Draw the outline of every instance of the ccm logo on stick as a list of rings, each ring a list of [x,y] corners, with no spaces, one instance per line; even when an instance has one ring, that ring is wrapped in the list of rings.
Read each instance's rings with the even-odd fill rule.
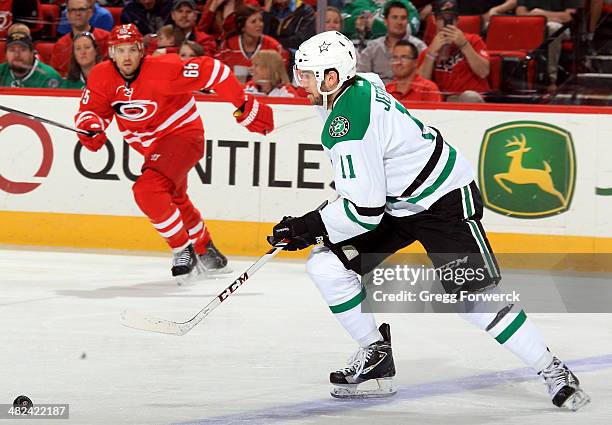
[[[245,272],[229,287],[222,293],[219,296],[220,301],[223,302],[230,295],[238,289],[248,278],[248,274]]]

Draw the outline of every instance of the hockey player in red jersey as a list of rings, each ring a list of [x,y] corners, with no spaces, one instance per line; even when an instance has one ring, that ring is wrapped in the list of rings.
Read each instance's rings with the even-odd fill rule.
[[[173,250],[172,274],[179,282],[202,272],[214,272],[226,268],[227,260],[215,247],[199,212],[193,205],[187,194],[187,174],[204,155],[204,129],[192,92],[201,89],[214,89],[219,96],[233,104],[237,108],[234,114],[237,122],[253,132],[265,134],[274,129],[272,109],[245,93],[230,69],[220,61],[209,57],[197,57],[184,62],[176,55],[165,55],[156,57],[144,56],[141,34],[132,23],[115,27],[108,40],[110,61],[98,64],[90,73],[75,119],[76,128],[90,132],[92,136],[79,134],[80,142],[90,151],[98,151],[106,142],[105,130],[114,116],[124,141],[144,156],[142,174],[132,187],[136,203]]]

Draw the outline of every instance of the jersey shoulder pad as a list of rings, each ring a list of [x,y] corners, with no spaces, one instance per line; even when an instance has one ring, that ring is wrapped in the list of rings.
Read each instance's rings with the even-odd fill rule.
[[[110,79],[117,71],[114,66],[111,60],[106,60],[100,63],[99,63],[93,67],[88,76],[87,81],[89,86],[95,85],[99,86],[103,86],[107,85]]]
[[[322,134],[322,143],[326,148],[330,149],[338,143],[350,140],[359,140],[363,139],[370,123],[371,99],[373,87],[369,81],[358,77],[354,83],[342,94],[334,106],[324,126]]]
[[[141,72],[145,73],[148,79],[154,79],[158,80],[173,79],[177,78],[183,68],[183,62],[177,54],[163,54],[165,55],[153,56],[145,56],[143,59]]]

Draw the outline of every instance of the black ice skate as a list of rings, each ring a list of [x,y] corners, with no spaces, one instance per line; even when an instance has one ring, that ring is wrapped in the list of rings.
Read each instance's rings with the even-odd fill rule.
[[[395,369],[391,345],[390,328],[388,324],[382,324],[379,329],[383,339],[357,351],[348,361],[347,367],[330,374],[330,381],[332,385],[331,395],[336,398],[350,399],[355,398],[374,398],[394,395],[397,391],[393,389],[392,380],[395,375]],[[359,384],[375,379],[378,385],[378,389],[359,389]]]
[[[576,411],[590,402],[590,398],[579,386],[579,381],[575,375],[570,371],[564,363],[554,356],[552,363],[538,374],[544,379],[554,405],[560,408],[566,408],[573,411]]]
[[[200,274],[204,272],[204,267],[196,254],[192,245],[190,244],[183,250],[174,254],[171,272],[178,285],[181,285],[191,280]]]
[[[206,246],[206,252],[198,256],[204,268],[206,275],[212,276],[230,273],[233,271],[227,266],[228,262],[227,258],[216,248],[210,239]]]

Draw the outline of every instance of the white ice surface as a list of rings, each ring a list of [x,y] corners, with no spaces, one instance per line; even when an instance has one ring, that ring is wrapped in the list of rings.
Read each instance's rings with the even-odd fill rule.
[[[554,353],[572,365],[593,402],[578,413],[560,411],[552,405],[542,383],[490,338],[453,314],[413,314],[377,315],[378,321],[391,323],[398,395],[382,401],[341,402],[329,397],[328,373],[342,366],[356,347],[337,323],[304,271],[304,262],[278,260],[261,268],[240,290],[188,334],[181,337],[150,333],[124,328],[119,323],[119,313],[125,308],[183,321],[195,313],[229,283],[231,279],[204,281],[190,287],[178,287],[168,279],[169,259],[165,257],[14,250],[0,249],[0,403],[11,403],[17,395],[26,394],[36,403],[70,403],[70,420],[0,421],[4,424],[168,424],[172,423],[259,424],[497,424],[611,424],[612,416],[612,316],[608,314],[530,314]],[[252,260],[232,260],[234,271],[241,272]]]

